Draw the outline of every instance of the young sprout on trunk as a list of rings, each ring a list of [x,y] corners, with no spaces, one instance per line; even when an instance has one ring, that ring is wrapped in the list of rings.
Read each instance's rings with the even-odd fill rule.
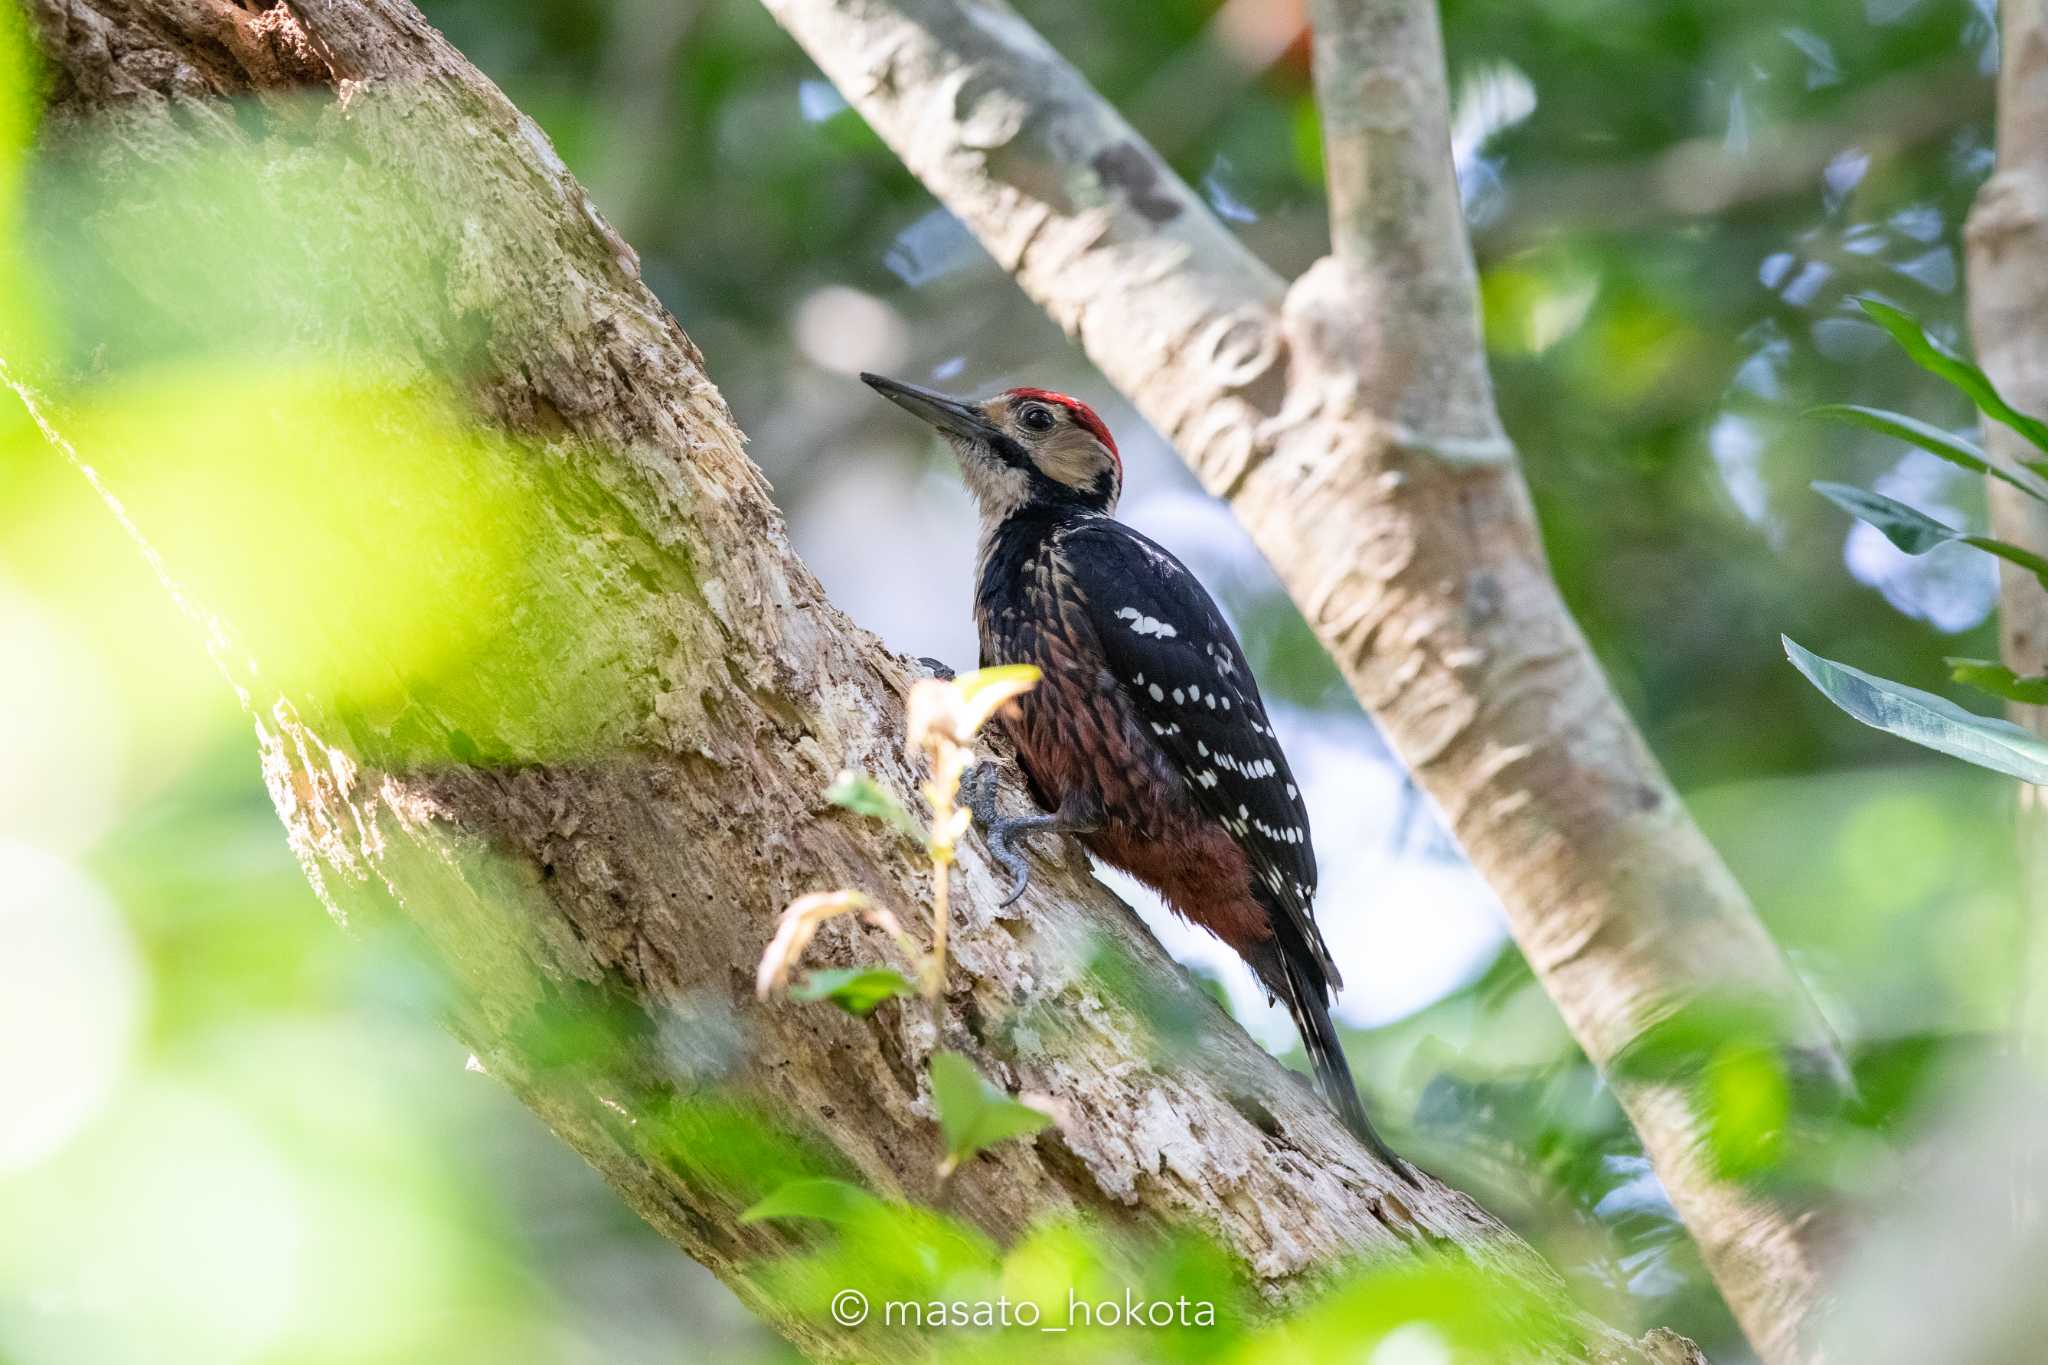
[[[825,795],[836,804],[883,821],[913,837],[920,837],[933,874],[932,949],[921,956],[894,916],[855,890],[814,893],[800,898],[786,907],[757,972],[757,994],[763,1000],[789,984],[790,974],[821,924],[843,913],[857,913],[870,924],[887,932],[917,969],[916,991],[935,1001],[944,982],[950,914],[950,871],[959,841],[971,822],[973,813],[958,801],[962,779],[975,760],[973,738],[1002,706],[1038,684],[1039,670],[1021,665],[984,669],[951,679],[923,679],[913,686],[907,705],[907,749],[913,757],[922,755],[929,773],[921,789],[933,815],[929,826],[921,827],[882,785],[862,774],[842,772]],[[849,973],[843,982],[825,983],[810,996],[830,998],[851,1012],[865,1013],[891,994],[909,994],[909,981],[901,991],[886,990],[877,978],[886,968]]]

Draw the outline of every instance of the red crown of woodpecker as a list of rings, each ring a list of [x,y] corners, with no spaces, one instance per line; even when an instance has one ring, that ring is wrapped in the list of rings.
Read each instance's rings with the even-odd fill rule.
[[[1105,423],[1089,405],[1070,395],[1041,388],[1023,387],[1009,390],[1007,396],[1014,398],[1030,398],[1056,404],[1066,409],[1081,426],[1102,443],[1116,461],[1121,475],[1121,458],[1115,441]]]

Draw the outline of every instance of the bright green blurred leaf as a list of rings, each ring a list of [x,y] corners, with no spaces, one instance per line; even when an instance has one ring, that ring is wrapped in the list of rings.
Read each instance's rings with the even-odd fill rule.
[[[927,1207],[875,1200],[848,1202],[831,1221],[834,1234],[826,1245],[758,1267],[758,1287],[775,1302],[797,1313],[823,1316],[836,1295],[850,1289],[865,1293],[870,1303],[989,1298],[996,1292],[999,1257],[994,1244],[974,1227]]]
[[[1092,935],[1080,957],[1087,980],[1108,1001],[1130,1011],[1143,1028],[1143,1041],[1149,1055],[1165,1066],[1182,1065],[1199,1051],[1217,1020],[1219,1007],[1227,1013],[1227,998],[1208,996],[1207,990],[1216,988],[1215,978],[1196,972],[1193,986],[1177,977],[1165,982],[1138,961],[1123,944],[1106,935]],[[1053,1035],[1075,1024],[1056,1009],[1047,1009],[1042,1026]]]
[[[947,1156],[942,1169],[948,1172],[980,1151],[1004,1140],[1037,1132],[1052,1121],[1045,1112],[1011,1099],[985,1081],[968,1058],[958,1052],[947,1050],[934,1053],[929,1071]]]
[[[1996,661],[1947,656],[1944,661],[1955,681],[2000,698],[2027,705],[2048,705],[2048,675],[2017,675],[2011,669]]]
[[[223,379],[310,351],[353,356],[382,349],[379,338],[414,339],[438,367],[459,372],[495,328],[529,325],[516,295],[477,291],[472,265],[423,244],[475,206],[461,207],[390,158],[352,155],[330,138],[312,137],[327,104],[311,95],[235,103],[233,120],[217,131],[195,126],[192,141],[166,140],[146,155],[91,131],[53,143],[37,168],[29,238],[40,275],[63,285],[51,292],[50,308],[78,345],[69,358],[75,374],[94,377],[214,358]],[[460,130],[419,128],[409,135],[451,157],[463,155]],[[419,359],[400,353],[397,373],[416,378]]]
[[[1789,659],[1830,701],[1863,723],[1912,742],[2034,784],[2048,784],[2048,742],[2009,722],[1973,714],[1945,699],[1814,655],[1785,636],[1780,637]]]
[[[1782,1035],[1786,1026],[1783,1017],[1766,1001],[1744,996],[1723,995],[1695,998],[1648,1027],[1617,1056],[1612,1066],[1617,1074],[1643,1080],[1664,1081],[1698,1074],[1717,1052],[1736,1043],[1761,1043]]]
[[[1997,478],[2035,498],[2048,501],[2048,493],[1993,463],[1987,453],[1973,442],[1907,415],[1853,404],[1828,404],[1809,409],[1807,415],[1859,425],[1906,441],[1950,463],[1978,474]]]
[[[1418,1255],[1389,1259],[1352,1274],[1294,1314],[1264,1329],[1238,1359],[1260,1365],[1297,1365],[1301,1362],[1346,1362],[1384,1359],[1450,1362],[1583,1358],[1570,1325],[1560,1317],[1558,1305],[1461,1259]]]
[[[739,1220],[743,1224],[778,1218],[807,1218],[833,1223],[843,1223],[856,1215],[880,1206],[881,1202],[865,1190],[849,1182],[830,1178],[812,1178],[789,1182],[744,1211]]]
[[[2048,425],[2011,407],[1979,368],[1934,341],[1917,319],[1904,311],[1872,298],[1864,297],[1856,300],[1861,309],[1884,329],[1920,367],[1941,378],[1966,395],[1984,415],[2013,429],[2041,450],[2048,453]]]
[[[1033,1227],[1005,1256],[1002,1271],[1003,1292],[1018,1300],[1036,1303],[1044,1320],[1058,1324],[1066,1319],[1070,1292],[1092,1299],[1122,1291],[1099,1243],[1084,1226],[1069,1220],[1046,1221]]]
[[[817,1178],[843,1179],[852,1172],[838,1152],[786,1131],[781,1120],[752,1101],[715,1091],[673,1098],[636,1124],[654,1156],[697,1190],[748,1208],[794,1181]]]
[[[23,5],[0,6],[0,192],[11,197],[34,133],[40,109],[41,80],[35,50],[27,30],[27,21]]]
[[[840,772],[823,794],[827,801],[857,814],[884,821],[920,844],[926,842],[927,834],[923,827],[885,787],[866,774],[847,769]]]
[[[1736,1040],[1723,1045],[1708,1064],[1699,1093],[1715,1158],[1724,1175],[1750,1176],[1778,1164],[1783,1151],[1791,1104],[1790,1087],[1783,1067],[1773,1049]]]
[[[1320,112],[1316,100],[1304,93],[1294,101],[1289,112],[1289,145],[1295,172],[1303,183],[1313,188],[1319,188],[1324,184],[1326,173],[1324,161],[1323,134]]]
[[[1897,548],[1910,555],[1920,555],[1951,541],[1977,548],[2026,569],[2048,589],[2048,561],[2035,553],[1994,538],[1961,532],[1895,499],[1846,484],[1816,481],[1812,489],[1884,534]]]
[[[264,709],[279,695],[323,725],[338,721],[358,754],[383,762],[501,763],[580,755],[617,745],[638,719],[619,681],[619,661],[675,647],[659,594],[687,577],[680,559],[634,535],[632,521],[600,489],[518,443],[481,429],[452,399],[360,366],[312,360],[237,368],[204,360],[142,374],[76,395],[58,423],[173,572],[175,589],[206,626],[222,664]],[[590,525],[615,527],[604,563],[589,563]]]
[[[914,996],[916,986],[894,968],[869,967],[813,971],[788,991],[790,998],[802,1001],[828,1000],[855,1017],[864,1017],[890,998]]]
[[[0,5],[0,361],[15,367],[17,379],[33,358],[38,329],[27,267],[20,247],[21,195],[40,109],[42,82],[36,51],[28,33],[25,8],[18,4]]]

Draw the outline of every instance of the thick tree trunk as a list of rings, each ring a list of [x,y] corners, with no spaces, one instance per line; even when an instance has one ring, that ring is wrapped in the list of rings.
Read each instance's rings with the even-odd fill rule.
[[[2002,66],[1999,79],[1996,172],[1979,192],[1968,226],[1968,293],[1975,348],[1983,368],[2009,403],[2027,414],[2048,414],[2048,4],[2041,0],[2005,0],[2001,7]],[[2048,1052],[2048,864],[2048,790],[2022,785],[2019,817],[2026,953],[2016,1031],[2022,1048],[2039,1059]],[[2003,659],[2017,674],[2048,674],[2048,595],[2034,577],[2001,560],[2000,632]],[[2048,552],[2048,508],[1997,480],[1987,480],[1993,533],[2002,540]],[[2040,1222],[2048,1160],[2041,1133],[2025,1133],[2015,1169],[2015,1206],[2027,1222]],[[1986,423],[1988,447],[2007,464],[2043,458],[2022,436],[2002,425]],[[2013,705],[2013,720],[2048,734],[2048,708]]]
[[[1505,905],[1513,933],[1587,1054],[1609,1078],[1723,1294],[1766,1361],[1806,1361],[1823,1296],[1823,1222],[1808,1209],[1721,1175],[1684,1075],[1648,1075],[1616,1063],[1656,1025],[1694,1007],[1768,1013],[1796,1072],[1824,1096],[1848,1090],[1839,1044],[1725,865],[1701,835],[1615,697],[1551,580],[1517,459],[1495,413],[1480,335],[1471,261],[1448,152],[1444,56],[1429,0],[1327,0],[1312,7],[1333,216],[1333,253],[1289,287],[1249,253],[1075,71],[1000,0],[763,0],[853,105],[1238,514],[1351,684]]]
[[[318,152],[342,169],[311,240],[362,252],[314,262],[343,280],[310,334],[375,353],[382,369],[462,393],[479,427],[512,436],[478,444],[474,495],[531,509],[532,571],[486,587],[488,612],[512,624],[448,692],[405,682],[400,705],[374,714],[279,684],[249,623],[219,618],[181,571],[171,515],[150,496],[152,445],[74,451],[144,541],[252,711],[269,789],[310,880],[339,917],[394,925],[439,969],[456,1033],[645,1217],[808,1350],[834,1356],[901,1355],[903,1344],[792,1313],[757,1278],[763,1260],[805,1244],[789,1223],[740,1224],[737,1214],[787,1173],[839,1172],[890,1196],[931,1199],[940,1147],[925,1075],[934,1048],[961,1048],[997,1081],[1050,1096],[1058,1121],[1035,1140],[1006,1143],[961,1170],[948,1192],[954,1210],[1004,1240],[1044,1216],[1080,1212],[1133,1231],[1191,1222],[1215,1236],[1282,1298],[1348,1257],[1448,1245],[1555,1305],[1586,1341],[1573,1359],[1677,1361],[1697,1357],[1663,1333],[1638,1348],[1576,1314],[1551,1270],[1468,1199],[1431,1181],[1410,1188],[1372,1161],[1317,1098],[1196,993],[1132,916],[1077,866],[1043,870],[1025,903],[997,912],[997,880],[976,847],[963,851],[950,976],[936,1012],[892,1002],[862,1022],[823,1005],[755,1004],[753,970],[782,905],[804,891],[858,886],[914,924],[930,890],[894,834],[825,805],[819,793],[843,765],[867,770],[908,799],[916,780],[899,751],[907,667],[835,611],[800,562],[699,354],[638,278],[634,254],[609,228],[538,131],[402,0],[298,0],[261,9],[214,0],[32,0],[53,83],[45,142],[90,166],[105,207],[72,230],[81,241],[160,218],[181,166],[222,141],[257,164],[259,187]],[[1199,1021],[1201,1066],[1161,1064],[1142,1010],[1082,967],[1106,951],[1127,957],[1138,984]],[[383,585],[292,561],[287,521],[277,562],[242,567],[288,578],[305,617]],[[890,955],[881,937],[843,922],[824,931],[812,953],[829,966]],[[360,284],[354,262],[376,259],[406,276],[402,308]],[[291,514],[242,490],[209,489],[258,519]],[[65,413],[22,387],[62,446]],[[129,262],[139,291],[176,260]],[[303,242],[248,241],[256,257],[283,257]],[[182,489],[204,474],[181,468],[153,483]],[[422,561],[459,555],[459,546],[419,544]],[[358,171],[386,193],[359,201]]]

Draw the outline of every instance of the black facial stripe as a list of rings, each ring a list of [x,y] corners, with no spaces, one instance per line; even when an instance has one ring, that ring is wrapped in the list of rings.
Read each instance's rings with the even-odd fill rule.
[[[991,440],[990,445],[996,456],[1007,465],[1036,473],[1037,469],[1024,447],[1012,437],[998,433]]]

